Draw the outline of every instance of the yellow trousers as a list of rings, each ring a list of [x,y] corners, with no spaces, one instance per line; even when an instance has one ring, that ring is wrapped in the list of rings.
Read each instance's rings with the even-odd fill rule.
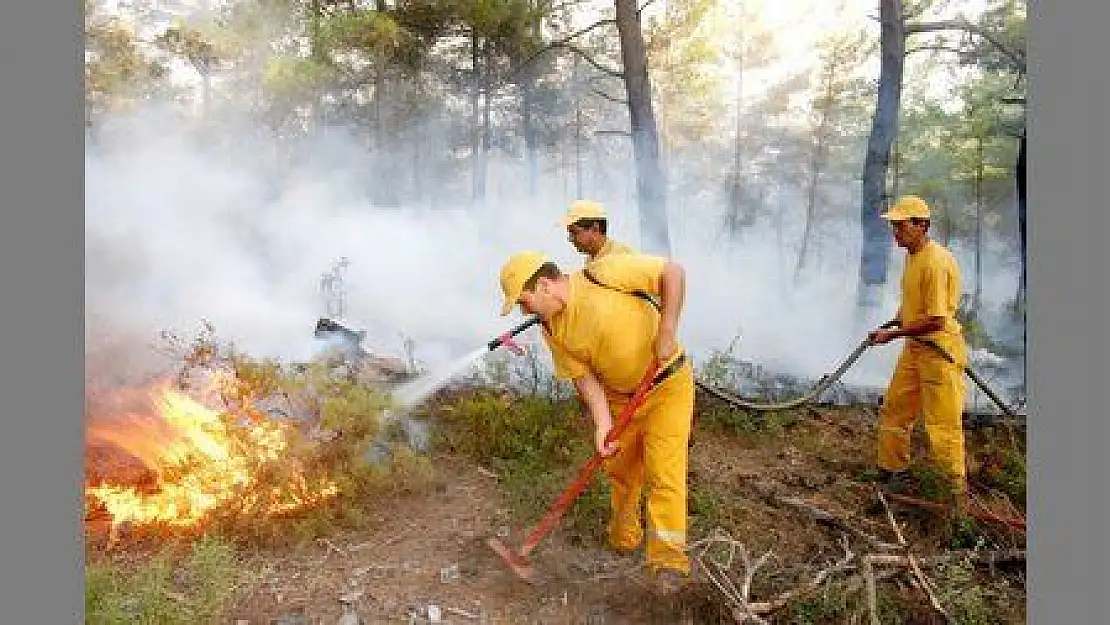
[[[619,440],[619,450],[603,464],[611,485],[611,508],[608,536],[609,547],[620,550],[633,550],[641,544],[644,534],[641,516],[640,496],[645,489],[648,536],[646,547],[646,565],[654,571],[667,568],[689,575],[690,565],[686,552],[688,442],[691,430],[694,400],[694,384],[692,367],[688,361],[650,393]],[[610,395],[609,405],[614,421],[630,398]]]
[[[948,474],[957,493],[966,491],[966,475],[962,415],[966,390],[963,368],[966,358],[966,346],[960,341],[951,341],[945,348],[958,364],[951,363],[928,347],[915,343],[907,339],[884,397],[879,419],[877,465],[890,472],[906,469],[910,463],[911,433],[919,415],[923,415],[924,425],[933,461]]]

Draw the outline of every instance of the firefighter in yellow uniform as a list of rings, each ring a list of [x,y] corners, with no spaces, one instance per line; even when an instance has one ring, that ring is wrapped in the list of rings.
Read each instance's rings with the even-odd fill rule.
[[[589,281],[580,270],[566,275],[541,252],[522,252],[512,255],[501,269],[500,282],[505,299],[502,312],[505,316],[518,304],[525,313],[539,315],[543,321],[543,336],[553,361],[557,378],[571,380],[595,427],[595,448],[606,458],[603,466],[611,484],[611,508],[607,544],[613,550],[627,554],[645,542],[640,509],[641,493],[646,490],[647,537],[645,553],[647,566],[661,593],[676,592],[688,579],[691,567],[686,553],[688,444],[694,403],[693,369],[675,335],[685,296],[685,275],[681,265],[661,257],[636,254],[613,254],[592,262],[589,269],[606,287]],[[604,447],[605,436],[654,360],[660,364],[662,374],[620,439]],[[650,303],[628,293],[641,290],[657,299],[662,309],[658,313]]]
[[[901,303],[896,317],[882,328],[872,331],[869,336],[879,345],[904,337],[922,337],[932,340],[952,358],[951,362],[930,347],[913,340],[906,340],[884,398],[879,420],[877,463],[883,475],[884,487],[891,491],[901,490],[906,484],[905,471],[910,463],[911,432],[920,412],[922,416],[934,463],[950,477],[958,511],[962,508],[967,493],[962,417],[966,388],[963,375],[967,360],[967,349],[956,314],[961,290],[961,275],[956,260],[946,248],[929,238],[930,208],[919,196],[903,196],[882,217],[891,223],[895,240],[907,253],[901,284]]]
[[[612,254],[630,254],[636,251],[631,247],[608,237],[607,232],[608,219],[603,205],[594,201],[580,200],[571,204],[561,222],[562,226],[567,229],[568,239],[577,251],[586,255],[588,263]]]

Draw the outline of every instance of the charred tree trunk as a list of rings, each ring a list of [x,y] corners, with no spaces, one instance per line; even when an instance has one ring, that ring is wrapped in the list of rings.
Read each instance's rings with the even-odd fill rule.
[[[905,33],[901,0],[880,0],[881,42],[881,66],[875,111],[864,164],[861,194],[861,219],[862,239],[860,269],[860,285],[858,305],[862,308],[872,308],[876,302],[873,298],[877,289],[886,283],[890,260],[890,233],[880,215],[884,207],[884,185],[892,144],[897,134],[904,65]]]
[[[1026,136],[1022,134],[1020,141],[1015,173],[1018,218],[1021,271],[1018,296],[1015,301],[1023,302],[1026,295],[1026,247],[1027,243],[1026,234]]]
[[[1017,190],[1019,237],[1021,270],[1018,295],[1015,299],[1015,306],[1020,312],[1019,320],[1022,325],[1022,392],[1027,392],[1027,365],[1028,361],[1026,303],[1027,291],[1026,272],[1027,260],[1026,247],[1027,243],[1026,234],[1026,137],[1024,132],[1021,137],[1015,175]]]
[[[661,160],[657,125],[652,105],[651,88],[637,0],[615,0],[615,16],[620,38],[634,155],[636,165],[637,195],[640,214],[641,246],[646,252],[670,256],[670,246],[667,216],[666,182]]]

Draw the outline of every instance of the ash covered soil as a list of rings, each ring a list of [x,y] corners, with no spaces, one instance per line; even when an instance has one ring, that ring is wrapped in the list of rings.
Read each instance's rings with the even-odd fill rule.
[[[616,557],[560,527],[545,538],[530,558],[543,579],[533,586],[521,582],[485,543],[510,523],[499,476],[461,457],[438,455],[432,457],[436,478],[418,491],[365,502],[372,529],[336,534],[303,546],[242,551],[243,566],[255,573],[253,581],[240,587],[236,602],[220,622],[252,625],[339,624],[346,602],[367,623],[489,623],[703,623],[736,622],[720,590],[696,569],[694,586],[667,600],[654,595],[637,564],[642,555]],[[753,436],[698,424],[690,459],[690,541],[697,541],[722,527],[755,558],[769,550],[774,553],[752,582],[751,601],[766,600],[800,585],[843,555],[842,530],[821,523],[797,508],[772,501],[766,493],[797,499],[830,513],[881,541],[896,542],[885,511],[872,509],[876,500],[868,476],[873,454],[875,409],[868,406],[806,408],[788,425]],[[948,549],[937,515],[914,507],[892,506],[913,553],[924,556]],[[884,584],[914,622],[943,622],[909,573]],[[979,571],[1014,588],[994,622],[1024,623],[1023,566],[1016,569]],[[982,492],[975,479],[993,462],[985,451],[998,432],[968,434],[973,491]],[[89,539],[89,557],[126,561],[142,558],[143,545],[111,545]],[[978,531],[994,547],[1024,548],[1024,535],[985,523]],[[805,620],[786,608],[764,617],[775,623],[852,622],[842,615],[832,620]],[[869,546],[851,537],[852,550],[865,554]],[[522,529],[530,530],[538,515]]]

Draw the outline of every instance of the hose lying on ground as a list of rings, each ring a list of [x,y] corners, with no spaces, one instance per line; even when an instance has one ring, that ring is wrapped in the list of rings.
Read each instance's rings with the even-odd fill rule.
[[[837,381],[850,369],[866,350],[875,344],[869,337],[859,344],[853,351],[836,369],[833,373],[821,377],[811,390],[805,394],[789,401],[763,404],[750,401],[728,392],[713,387],[701,380],[696,380],[697,387],[711,395],[737,408],[759,412],[780,411],[800,407],[814,401]],[[968,366],[964,366],[963,370],[990,399],[1009,417],[1016,420],[1023,418],[1008,405]],[[936,351],[952,364],[956,362],[944,349],[930,339],[919,337],[908,337],[911,339]]]
[[[858,345],[848,358],[843,361],[832,374],[822,376],[809,392],[797,398],[782,403],[761,404],[749,401],[722,390],[713,388],[701,380],[696,381],[697,387],[723,401],[735,407],[756,411],[775,411],[786,410],[799,407],[809,403],[817,398],[837,381],[862,355],[873,343],[870,339],[866,339]]]

